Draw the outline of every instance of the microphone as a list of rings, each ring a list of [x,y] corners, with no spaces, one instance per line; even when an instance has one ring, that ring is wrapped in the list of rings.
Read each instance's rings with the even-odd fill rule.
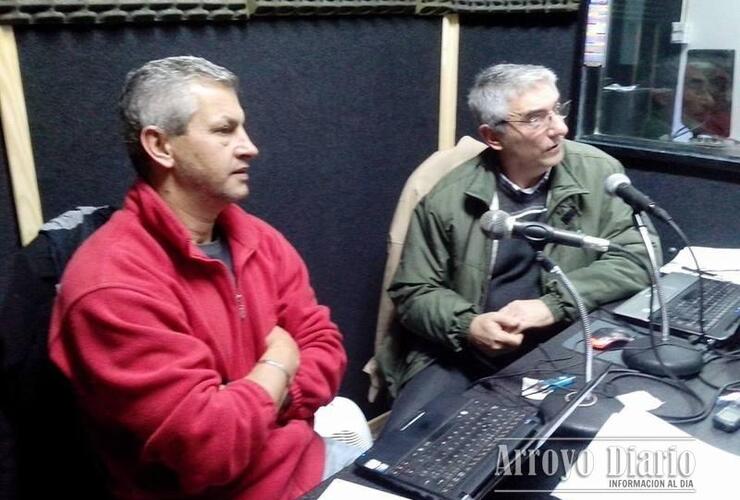
[[[611,244],[609,240],[564,230],[559,230],[540,222],[521,222],[504,211],[500,210],[492,210],[484,213],[480,220],[481,229],[492,239],[499,239],[518,238],[534,243],[553,243],[582,248],[603,252],[607,252]]]
[[[668,212],[658,206],[653,200],[633,186],[630,180],[626,175],[619,173],[614,173],[607,177],[604,184],[605,191],[610,195],[619,197],[629,205],[637,212],[646,212],[655,216],[666,223],[670,223],[672,219]]]

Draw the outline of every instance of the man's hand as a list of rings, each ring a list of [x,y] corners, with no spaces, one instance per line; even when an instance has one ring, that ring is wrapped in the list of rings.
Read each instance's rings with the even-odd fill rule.
[[[523,333],[526,329],[548,326],[554,324],[554,318],[548,307],[539,299],[531,299],[527,300],[514,300],[496,312],[485,313],[475,317],[470,326],[470,343],[485,353],[491,354],[505,349],[510,350],[522,345]]]
[[[270,359],[280,363],[287,368],[291,375],[291,380],[298,370],[300,362],[300,351],[293,337],[285,330],[279,326],[275,326],[266,337],[267,350],[262,356],[263,359]]]
[[[475,317],[471,323],[469,333],[469,337],[471,344],[483,352],[488,354],[492,354],[505,349],[508,350],[518,347],[522,342],[523,338],[519,319],[511,314],[500,311],[481,314]]]
[[[269,362],[258,362],[246,378],[260,385],[271,397],[278,408],[282,407],[289,392],[289,387],[298,370],[300,363],[300,353],[296,343],[289,333],[279,326],[275,326],[266,337],[267,349],[259,360],[269,360]]]
[[[498,312],[506,315],[517,320],[520,326],[520,331],[526,330],[531,328],[551,326],[554,322],[554,317],[549,309],[541,299],[531,299],[529,300],[514,300],[499,310]]]

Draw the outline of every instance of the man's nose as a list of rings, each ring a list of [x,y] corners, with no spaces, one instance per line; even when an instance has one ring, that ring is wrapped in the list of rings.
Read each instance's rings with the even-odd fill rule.
[[[236,150],[236,154],[241,157],[251,158],[255,157],[259,154],[259,150],[250,138],[243,127],[241,127],[238,139],[238,142]]]
[[[553,112],[550,116],[550,121],[548,131],[551,136],[565,136],[569,130],[564,117]]]

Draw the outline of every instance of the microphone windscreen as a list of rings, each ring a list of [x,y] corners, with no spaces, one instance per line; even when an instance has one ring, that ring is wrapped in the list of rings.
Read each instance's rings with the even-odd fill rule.
[[[509,214],[502,210],[490,210],[483,214],[480,220],[480,224],[483,230],[493,239],[500,239],[510,237],[510,231],[508,222]]]
[[[607,194],[615,195],[617,190],[620,186],[627,185],[627,186],[631,185],[631,181],[626,175],[619,173],[615,173],[608,176],[605,180],[604,187]]]

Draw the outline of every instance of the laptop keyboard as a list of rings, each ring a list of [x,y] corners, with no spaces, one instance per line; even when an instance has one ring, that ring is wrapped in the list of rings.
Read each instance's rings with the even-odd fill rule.
[[[533,411],[515,407],[503,406],[490,400],[476,398],[469,401],[456,415],[429,438],[388,471],[391,475],[436,492],[444,494],[449,492],[461,481],[484,459],[495,457],[495,448],[499,445],[507,445],[507,450],[512,450],[518,446],[520,440],[507,440],[503,439],[513,436],[523,438],[522,432],[515,431],[533,417]]]
[[[703,284],[704,292],[704,327],[707,332],[713,329],[718,323],[729,315],[737,316],[740,312],[740,286],[731,282],[726,282],[715,280],[704,280]],[[671,327],[699,334],[701,330],[699,323],[699,282],[696,281],[683,293],[668,302],[668,316]],[[660,310],[652,315],[652,322],[660,322]]]

